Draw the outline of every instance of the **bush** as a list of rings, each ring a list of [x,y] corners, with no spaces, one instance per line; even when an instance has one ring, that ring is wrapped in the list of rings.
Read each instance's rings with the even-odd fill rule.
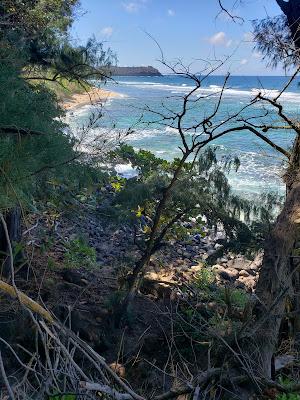
[[[65,255],[65,262],[67,267],[72,268],[78,268],[83,267],[87,269],[94,268],[96,263],[96,252],[94,248],[89,246],[85,240],[81,238],[70,241],[67,245],[67,251]]]

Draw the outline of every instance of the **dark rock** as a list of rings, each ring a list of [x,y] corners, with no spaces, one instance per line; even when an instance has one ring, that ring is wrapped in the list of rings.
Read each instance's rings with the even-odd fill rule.
[[[233,269],[227,269],[221,268],[223,269],[218,269],[218,271],[217,272],[220,277],[221,278],[225,280],[232,281],[236,280],[238,277],[239,276],[238,271],[237,271]]]
[[[186,251],[191,252],[195,252],[195,246],[190,245],[186,245]]]
[[[207,250],[207,254],[209,257],[215,254],[216,253],[216,249],[215,251],[213,248],[209,250]]]
[[[198,243],[201,243],[202,237],[200,234],[196,234],[193,236],[193,240]]]
[[[68,269],[66,269],[61,272],[62,277],[66,282],[81,286],[86,286],[87,284],[87,282],[85,278],[80,272],[74,270]]]
[[[225,280],[231,281],[233,280],[231,276],[224,270],[225,271],[220,271],[219,274],[220,278],[224,279]]]

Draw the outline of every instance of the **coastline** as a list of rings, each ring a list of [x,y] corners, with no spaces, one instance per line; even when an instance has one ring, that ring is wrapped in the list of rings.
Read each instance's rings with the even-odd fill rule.
[[[88,105],[94,105],[103,103],[112,98],[120,98],[124,96],[119,93],[100,88],[94,87],[92,89],[84,93],[77,93],[72,95],[69,99],[65,99],[62,103],[62,107],[67,111],[72,111],[83,106]]]

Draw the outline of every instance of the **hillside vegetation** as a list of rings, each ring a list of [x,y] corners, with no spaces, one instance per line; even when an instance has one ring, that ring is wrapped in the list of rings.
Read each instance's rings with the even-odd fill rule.
[[[207,96],[195,97],[195,93],[224,63],[216,60],[202,76],[193,74],[179,62],[171,63],[160,60],[170,72],[188,78],[192,84],[181,97],[177,109],[169,107],[166,99],[159,111],[146,105],[139,122],[170,129],[180,138],[180,156],[170,161],[159,158],[150,152],[127,145],[125,139],[134,132],[134,127],[116,137],[109,132],[94,135],[103,120],[102,104],[91,105],[89,118],[84,124],[71,129],[66,123],[66,113],[61,104],[74,94],[88,91],[92,80],[103,86],[113,74],[134,71],[115,69],[116,55],[93,37],[84,45],[75,45],[69,33],[79,4],[77,0],[3,0],[0,6],[0,263],[0,399],[74,400],[78,399],[163,400],[186,397],[194,400],[229,399],[254,399],[299,400],[299,250],[299,190],[299,123],[286,112],[281,96],[298,73],[298,38],[293,37],[295,20],[289,13],[299,11],[295,1],[279,2],[286,17],[282,15],[278,41],[270,40],[277,24],[269,19],[256,24],[254,30],[260,51],[276,63],[282,55],[282,46],[288,45],[291,66],[296,65],[297,70],[280,94],[270,98],[260,92],[237,112],[227,111],[226,117],[220,110],[229,76],[224,77],[223,87],[216,95],[213,109],[197,120],[189,117],[189,110],[196,105],[206,110]],[[283,201],[271,193],[251,201],[239,197],[231,188],[227,177],[240,169],[240,160],[231,155],[221,158],[214,141],[232,132],[248,132],[273,149],[287,162],[282,175],[288,191]],[[275,129],[284,129],[294,133],[296,138],[292,149],[282,148],[267,135]],[[116,164],[132,164],[136,174],[127,180],[116,172]],[[151,67],[136,67],[134,73],[156,75],[160,73]],[[266,126],[264,118],[272,111],[275,123]],[[245,106],[255,113],[245,118]],[[257,109],[266,111],[257,122]],[[145,120],[144,110],[154,118]],[[278,218],[274,219],[274,208],[280,211]]]

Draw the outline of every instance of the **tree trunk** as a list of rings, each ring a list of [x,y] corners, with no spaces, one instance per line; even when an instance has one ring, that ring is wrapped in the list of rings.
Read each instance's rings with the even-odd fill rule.
[[[242,340],[242,350],[248,361],[252,365],[253,369],[265,377],[271,378],[272,358],[277,348],[281,324],[286,311],[287,300],[294,301],[300,257],[297,259],[296,243],[300,241],[300,175],[299,171],[300,139],[298,136],[294,145],[291,166],[286,173],[287,195],[284,207],[277,220],[265,246],[264,256],[256,290],[257,299],[251,315],[255,318],[247,324],[244,329],[245,335]]]
[[[300,31],[299,27],[300,15],[300,5],[299,0],[290,0],[287,2],[283,0],[276,0],[282,11],[286,16],[287,18],[292,37],[292,39],[297,49],[300,49]]]
[[[5,213],[4,216],[12,246],[16,243],[19,243],[21,240],[21,211],[20,207],[16,207],[11,210]],[[5,233],[2,224],[0,224],[0,250],[1,254],[0,256],[2,261],[1,266],[1,276],[9,277],[10,273],[10,256],[8,250],[8,245]]]

